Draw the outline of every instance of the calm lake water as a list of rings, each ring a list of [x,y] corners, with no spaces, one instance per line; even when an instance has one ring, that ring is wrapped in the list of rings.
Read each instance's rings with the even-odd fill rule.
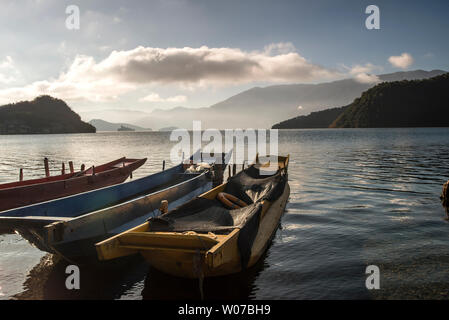
[[[266,254],[255,267],[241,274],[221,278],[204,280],[204,292],[206,299],[385,299],[419,298],[447,299],[449,294],[449,225],[439,199],[443,183],[449,178],[449,128],[371,129],[301,130],[279,132],[279,154],[290,153],[289,179],[291,195],[282,224]],[[65,263],[31,246],[18,235],[2,235],[0,239],[0,299],[22,298],[59,299],[63,298],[134,299],[199,299],[198,282],[174,278],[153,270],[139,257],[104,267],[81,267],[81,291],[69,291],[65,289]],[[102,163],[125,155],[129,157],[149,157],[146,165],[135,172],[134,178],[160,171],[163,159],[169,159],[170,146],[168,133],[155,132],[151,133],[124,132],[79,135],[25,136],[0,136],[0,182],[17,180],[19,168],[24,168],[25,178],[43,175],[43,158],[48,156],[54,173],[60,171],[61,162],[73,160],[78,168],[81,163],[88,165]],[[377,265],[381,271],[380,290],[367,290],[365,286],[365,270],[368,265]]]

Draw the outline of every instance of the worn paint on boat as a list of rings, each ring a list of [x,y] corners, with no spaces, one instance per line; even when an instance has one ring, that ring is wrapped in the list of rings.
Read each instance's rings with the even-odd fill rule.
[[[182,232],[159,232],[149,231],[151,221],[147,222],[111,238],[96,244],[99,260],[108,260],[133,254],[140,253],[152,266],[161,271],[176,276],[190,278],[196,278],[218,276],[240,272],[244,268],[252,267],[260,258],[265,251],[270,239],[276,231],[290,194],[288,182],[287,181],[281,195],[273,202],[266,200],[260,201],[261,211],[257,233],[251,245],[249,259],[246,264],[242,267],[242,259],[238,244],[241,227],[230,228],[228,232],[219,234],[188,231]],[[225,190],[226,183],[205,193],[199,197],[211,200],[216,199],[217,195]],[[289,156],[285,157],[278,157],[278,167],[286,173],[288,168]]]
[[[32,244],[42,250],[59,255],[69,261],[86,262],[97,262],[95,243],[141,223],[150,217],[159,214],[158,210],[161,200],[168,200],[170,209],[191,199],[210,189],[212,185],[209,169],[199,173],[186,173],[184,164],[180,164],[174,167],[152,175],[130,182],[74,196],[0,213],[0,225],[14,229]],[[232,153],[223,156],[227,164]]]
[[[38,179],[21,181],[2,184],[0,186],[0,211],[21,207],[37,203],[47,201],[109,186],[124,182],[133,172],[144,164],[147,159],[128,159],[124,157],[114,161],[82,171],[65,174]]]
[[[207,171],[200,174],[182,174],[187,180],[166,188],[132,200],[107,208],[80,216],[72,219],[55,222],[45,226],[43,229],[41,244],[46,247],[46,251],[59,254],[67,260],[79,262],[93,262],[97,261],[97,257],[95,247],[95,243],[117,234],[142,223],[147,219],[160,214],[159,207],[162,200],[167,200],[171,209],[211,189],[212,184]],[[35,241],[40,241],[36,237]]]

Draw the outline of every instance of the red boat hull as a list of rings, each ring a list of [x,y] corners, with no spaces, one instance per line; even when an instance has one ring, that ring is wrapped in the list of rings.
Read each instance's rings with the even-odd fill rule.
[[[2,211],[68,196],[105,187],[124,182],[130,176],[133,171],[137,169],[145,163],[147,159],[130,159],[122,158],[112,162],[81,172],[40,179],[17,182],[0,185],[0,211]]]

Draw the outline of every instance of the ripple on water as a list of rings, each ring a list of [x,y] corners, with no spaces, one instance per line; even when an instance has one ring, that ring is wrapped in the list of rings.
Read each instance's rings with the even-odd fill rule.
[[[288,130],[279,132],[279,153],[290,153],[289,176],[291,193],[282,224],[266,254],[255,267],[239,275],[205,280],[204,287],[206,298],[276,299],[431,298],[447,298],[449,286],[447,275],[449,268],[449,225],[438,199],[442,183],[449,179],[449,128],[422,128],[418,129]],[[144,262],[138,261],[109,270],[83,269],[90,282],[77,294],[67,294],[63,289],[65,263],[49,263],[42,252],[30,246],[16,235],[0,236],[0,291],[5,299],[10,297],[149,299],[199,298],[198,282],[169,277],[148,267]],[[134,174],[136,178],[159,171],[163,160],[168,159],[171,146],[168,133],[137,133],[102,133],[91,135],[19,136],[0,136],[2,151],[0,162],[0,181],[16,181],[19,168],[24,168],[26,178],[42,176],[43,168],[42,159],[46,156],[51,159],[52,172],[59,171],[61,162],[74,161],[76,165],[106,162],[124,155],[131,157],[149,157],[147,163]],[[365,287],[365,267],[371,264],[379,265],[381,275],[381,289],[370,293]]]

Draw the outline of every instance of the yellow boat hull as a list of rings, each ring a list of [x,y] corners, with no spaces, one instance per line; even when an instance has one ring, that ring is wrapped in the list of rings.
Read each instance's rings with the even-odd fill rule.
[[[221,276],[240,272],[242,271],[240,255],[237,242],[238,236],[238,232],[232,232],[228,237],[230,238],[226,243],[227,247],[220,251],[221,256],[218,263],[211,257],[212,253],[201,251],[194,252],[161,250],[148,250],[140,251],[141,255],[155,268],[165,273],[175,276],[187,278],[197,278],[200,276],[208,277]],[[253,244],[248,267],[253,266],[261,257],[266,250],[270,240],[275,233],[278,227],[290,194],[290,188],[287,182],[282,196],[273,203],[268,210],[264,213],[259,225],[259,229]],[[214,262],[219,265],[215,267]]]
[[[141,225],[116,236],[96,244],[99,260],[107,260],[133,254],[139,253],[155,268],[165,273],[175,276],[187,278],[196,278],[220,276],[236,273],[242,271],[242,262],[238,243],[240,228],[236,227],[227,234],[197,233],[192,231],[182,232],[149,232],[149,221]],[[251,247],[249,258],[245,268],[251,267],[259,260],[266,250],[271,238],[276,232],[290,195],[290,188],[287,180],[281,196],[272,202],[264,199],[261,203],[262,207],[257,232]],[[200,196],[207,199],[215,199],[219,193],[225,189],[225,183]],[[278,157],[278,167],[287,169],[289,157]]]

